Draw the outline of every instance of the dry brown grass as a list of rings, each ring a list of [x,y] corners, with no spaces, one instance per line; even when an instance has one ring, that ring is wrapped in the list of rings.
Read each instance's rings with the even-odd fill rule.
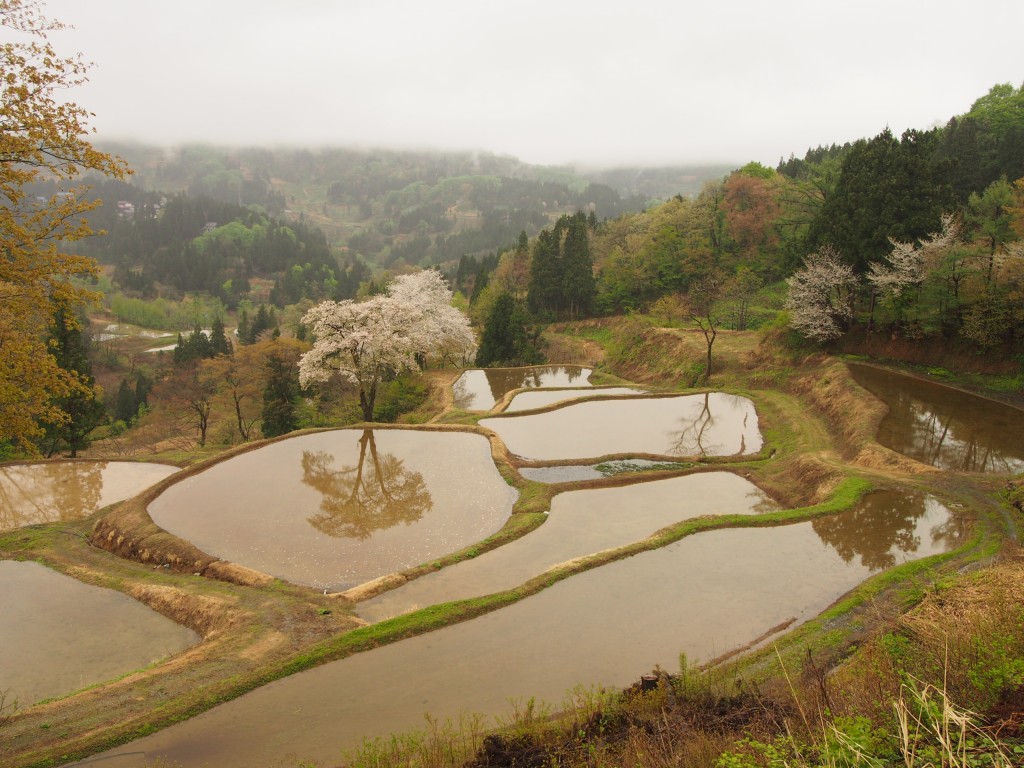
[[[815,361],[805,366],[806,370],[792,380],[791,389],[805,398],[821,413],[833,433],[840,438],[840,444],[847,456],[854,456],[867,444],[873,442],[879,424],[887,411],[886,406],[857,385],[853,380],[845,364],[836,360]]]
[[[907,613],[883,618],[882,628],[864,645],[854,659],[831,675],[829,686],[833,703],[841,713],[870,713],[877,717],[885,715],[888,703],[898,698],[907,674],[941,688],[959,706],[985,713],[1024,685],[1024,560],[1017,556],[960,577],[952,585],[928,587],[919,603]]]

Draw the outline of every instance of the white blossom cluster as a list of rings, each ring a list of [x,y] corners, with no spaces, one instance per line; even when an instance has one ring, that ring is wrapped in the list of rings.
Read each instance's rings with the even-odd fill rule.
[[[932,234],[922,240],[919,245],[889,239],[892,249],[886,257],[886,262],[873,262],[868,269],[867,280],[879,293],[897,298],[906,290],[923,282],[937,257],[944,252],[959,238],[959,222],[953,214],[943,214],[941,218],[942,228],[940,232]]]
[[[852,310],[845,298],[853,287],[855,280],[851,267],[842,263],[838,254],[832,247],[826,246],[804,258],[805,267],[786,280],[789,287],[785,308],[791,313],[790,325],[804,337],[818,341],[826,341],[840,336],[844,332],[840,324],[852,318]]]
[[[451,305],[452,294],[440,273],[434,270],[425,270],[395,278],[385,293],[362,301],[324,302],[306,312],[303,321],[316,337],[313,348],[302,356],[299,365],[300,381],[304,386],[315,381],[324,381],[336,373],[349,383],[367,391],[383,380],[410,370],[419,370],[430,361],[461,362],[472,356],[476,348],[475,338],[466,315]]]

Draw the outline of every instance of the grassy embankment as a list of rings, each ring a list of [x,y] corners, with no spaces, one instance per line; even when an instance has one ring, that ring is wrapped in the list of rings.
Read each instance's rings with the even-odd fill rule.
[[[755,398],[767,447],[761,456],[731,464],[791,508],[772,515],[687,521],[625,548],[555,567],[515,589],[487,597],[438,606],[365,628],[346,613],[347,599],[332,599],[212,561],[151,525],[141,498],[79,524],[33,528],[0,536],[0,554],[5,557],[34,558],[77,577],[126,591],[201,633],[205,642],[170,662],[80,694],[29,709],[5,726],[3,753],[16,765],[51,764],[65,756],[89,754],[190,716],[270,680],[319,663],[483,613],[522,598],[585,569],[715,527],[782,524],[847,508],[870,486],[926,488],[970,509],[980,522],[964,552],[911,564],[869,581],[825,615],[777,643],[777,653],[746,656],[737,672],[698,675],[690,673],[662,683],[659,694],[630,703],[611,697],[589,697],[587,707],[571,709],[567,721],[538,718],[532,711],[513,726],[516,741],[527,749],[554,758],[584,710],[588,722],[603,722],[624,707],[642,710],[670,722],[669,708],[684,709],[697,718],[710,695],[727,702],[740,695],[741,709],[758,712],[745,693],[723,693],[740,675],[770,689],[780,678],[779,660],[799,670],[807,653],[822,670],[844,656],[853,643],[867,639],[881,605],[904,609],[930,590],[924,586],[971,561],[989,557],[1000,545],[1001,512],[991,498],[997,484],[983,479],[947,478],[879,448],[870,439],[882,411],[831,360],[799,360],[759,342],[755,334],[724,334],[716,347],[720,366],[711,384]],[[673,390],[693,383],[693,360],[702,360],[703,338],[680,330],[661,332],[638,326],[593,323],[553,337],[560,359],[595,364],[607,350],[607,361],[596,377],[600,383],[639,383]],[[354,597],[364,597],[513,539],[541,522],[552,497],[550,486],[523,481],[498,440],[492,440],[492,452],[505,479],[521,488],[521,496],[510,524],[491,539],[450,556],[381,580]],[[626,741],[609,739],[587,727],[570,751],[630,754]],[[439,393],[412,420],[425,421],[433,408],[436,420],[472,424],[477,416],[450,411],[450,401]],[[87,545],[86,536],[95,521],[97,537],[144,562],[120,559]],[[717,740],[726,746],[744,730],[733,730]],[[416,750],[423,740],[394,741]],[[762,705],[765,712],[786,709],[778,703]],[[219,578],[191,576],[197,567]],[[621,477],[589,484],[622,484]],[[183,570],[155,568],[167,563]],[[672,738],[658,729],[658,740]]]

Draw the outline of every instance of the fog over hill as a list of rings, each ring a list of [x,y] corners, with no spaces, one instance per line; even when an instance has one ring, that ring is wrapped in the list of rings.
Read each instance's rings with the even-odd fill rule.
[[[993,84],[1021,80],[1018,30],[1024,27],[1024,4],[1002,0],[978,0],[969,9],[947,0],[923,4],[868,0],[822,4],[796,0],[718,4],[667,3],[650,0],[629,4],[523,1],[512,7],[461,0],[281,4],[270,0],[146,3],[123,0],[49,0],[49,14],[75,28],[52,35],[59,51],[80,51],[96,65],[75,99],[94,113],[98,137],[175,144],[187,142],[273,146],[381,146],[406,149],[485,150],[539,164],[584,163],[592,167],[725,164],[735,168],[753,160],[769,166],[818,144],[843,143],[890,128],[897,136],[908,128],[924,129],[963,111]]]

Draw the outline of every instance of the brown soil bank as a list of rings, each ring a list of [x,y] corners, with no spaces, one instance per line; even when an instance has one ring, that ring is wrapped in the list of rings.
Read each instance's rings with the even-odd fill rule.
[[[122,591],[202,635],[201,643],[159,665],[66,697],[29,707],[0,726],[0,766],[51,765],[92,754],[190,716],[277,677],[314,644],[357,627],[361,622],[348,615],[343,604],[279,582],[271,589],[232,584],[120,558],[88,544],[85,535],[92,521],[84,520],[69,524],[38,526],[0,534],[0,558],[36,561],[87,583]]]

